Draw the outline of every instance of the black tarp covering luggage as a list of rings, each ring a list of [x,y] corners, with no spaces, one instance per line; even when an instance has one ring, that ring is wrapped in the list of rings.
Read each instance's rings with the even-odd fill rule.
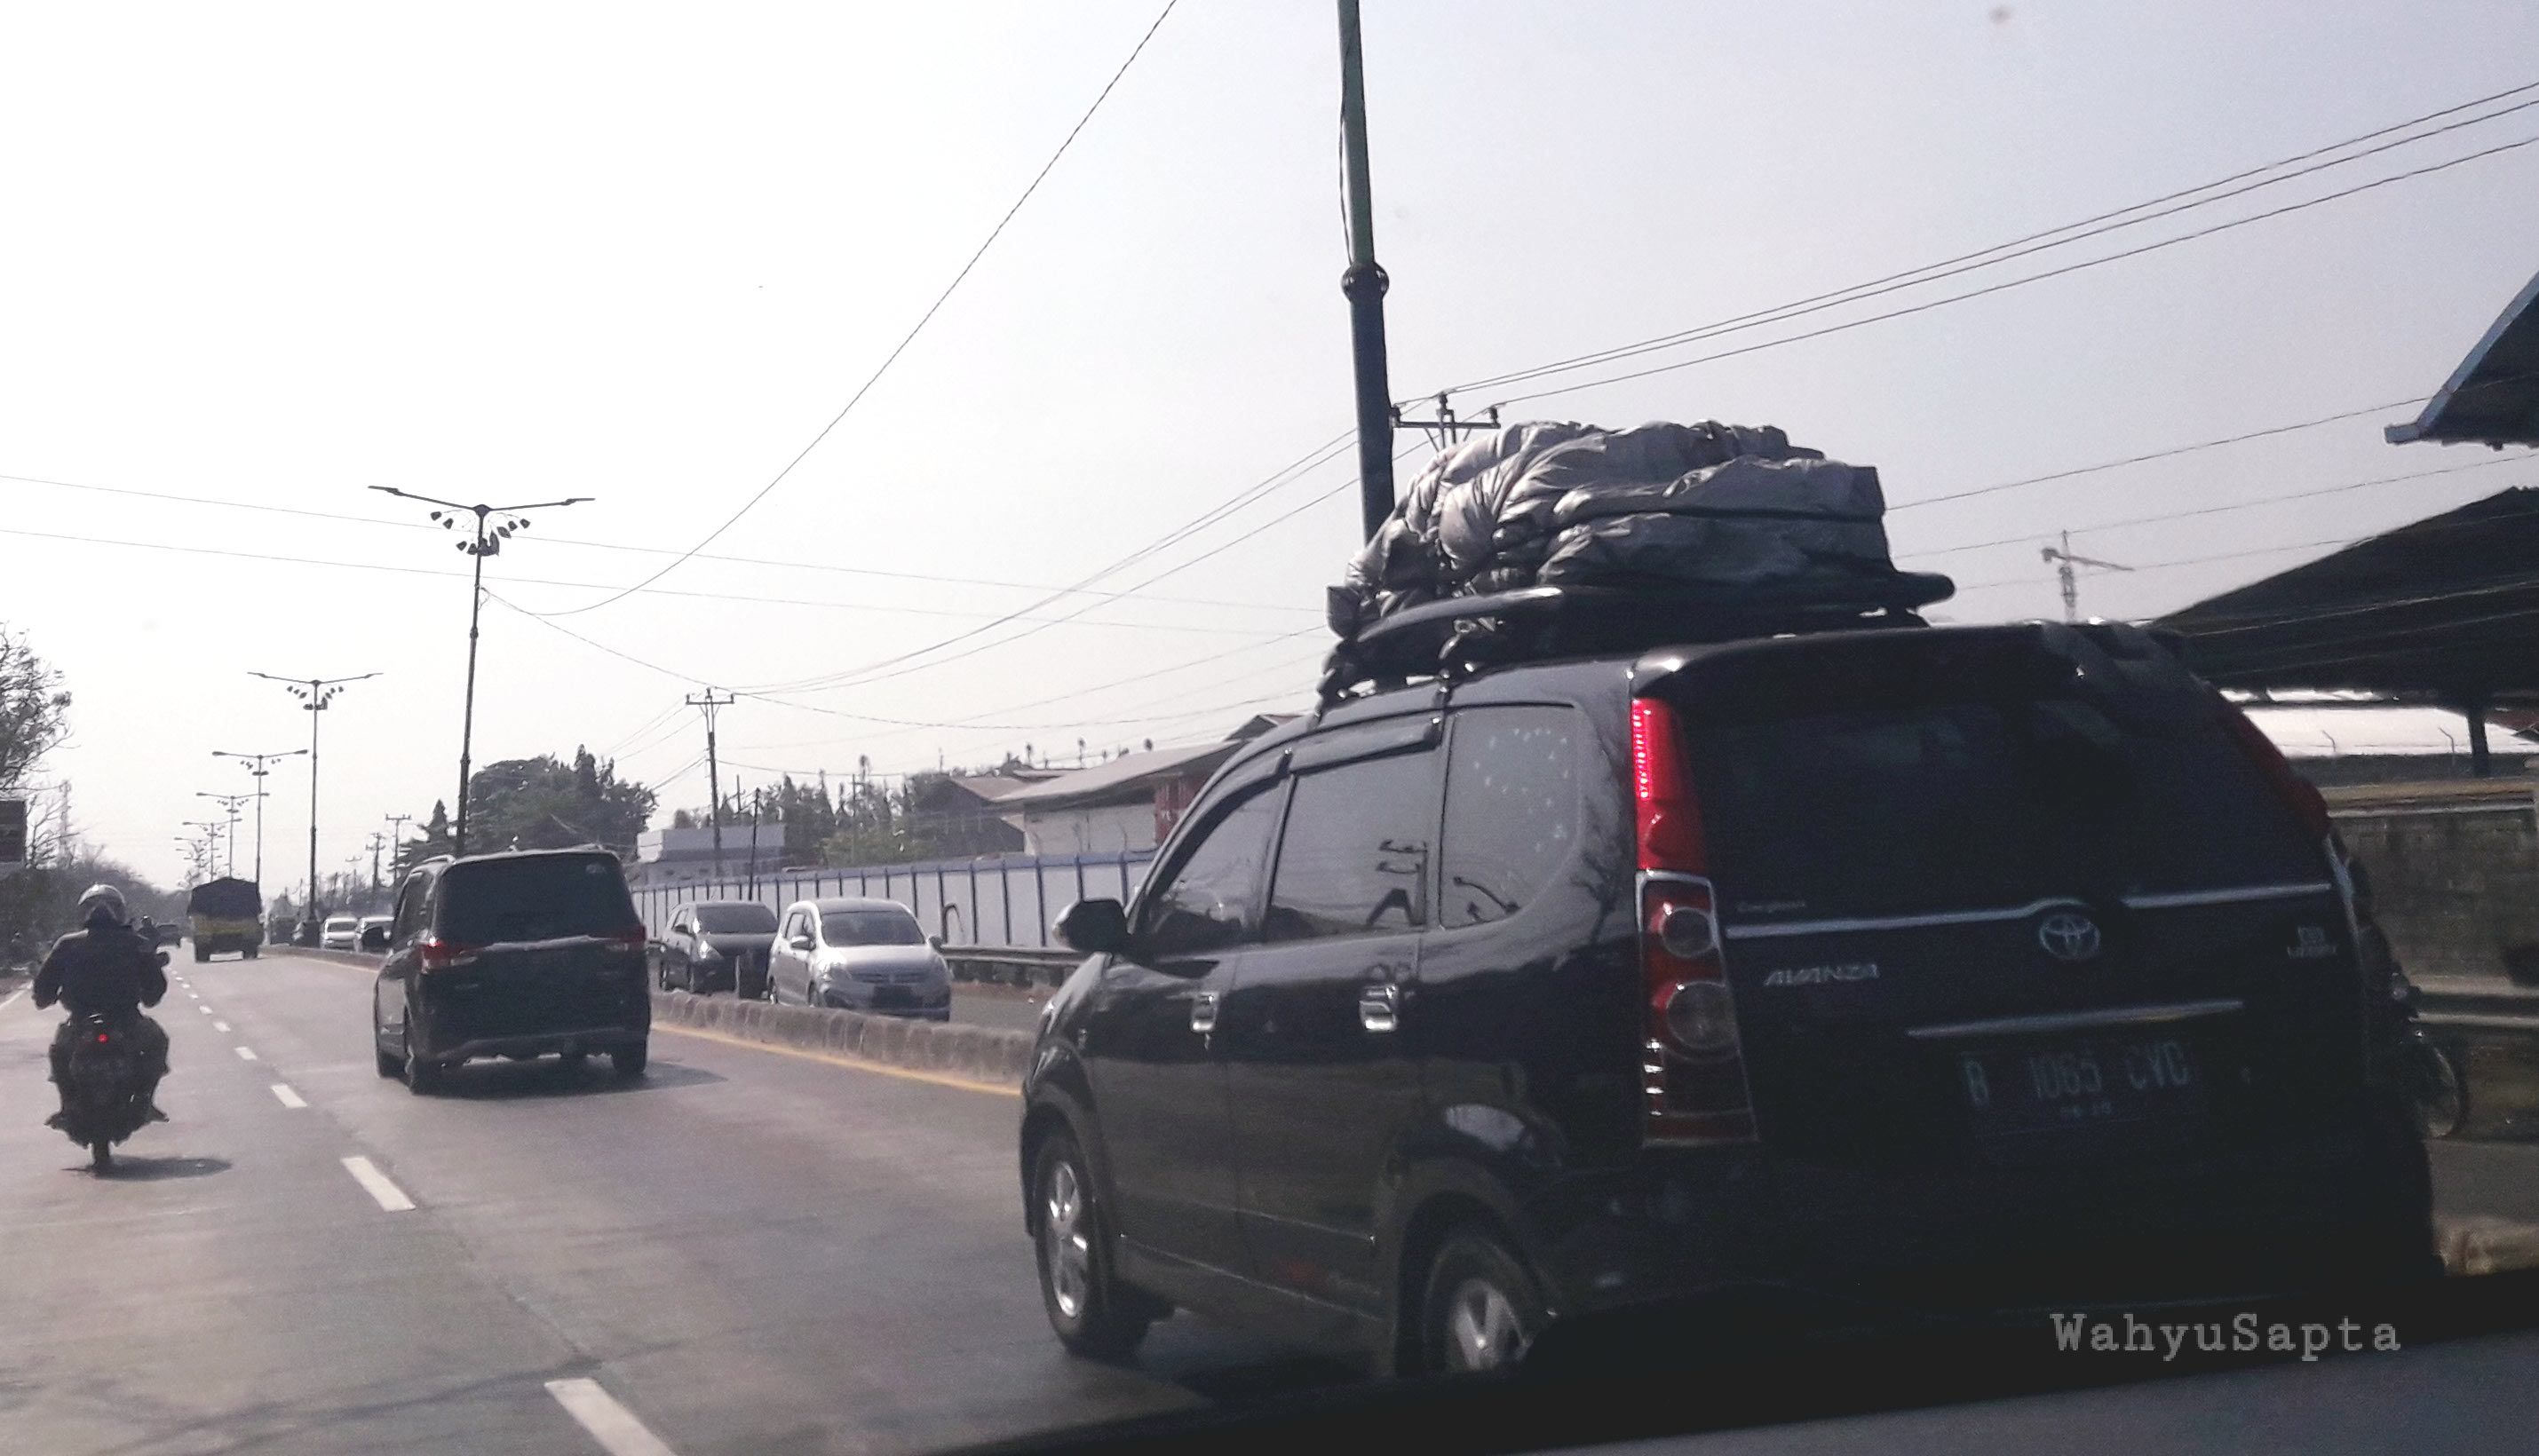
[[[1742,634],[1785,618],[1815,626],[1877,615],[1882,622],[1950,594],[1947,578],[1895,570],[1883,527],[1884,501],[1877,471],[1793,445],[1778,428],[1660,423],[1615,431],[1573,423],[1513,425],[1438,454],[1401,493],[1391,517],[1328,595],[1330,625],[1339,637],[1325,692],[1374,672],[1359,645],[1387,639],[1394,657],[1416,638],[1415,653],[1458,652],[1493,637],[1502,625],[1443,604],[1460,598],[1524,599],[1531,610],[1565,597],[1592,603],[1609,619],[1635,603],[1650,605],[1651,629],[1681,630],[1685,614],[1713,613],[1724,629]],[[1438,634],[1388,629],[1431,620],[1457,623]]]

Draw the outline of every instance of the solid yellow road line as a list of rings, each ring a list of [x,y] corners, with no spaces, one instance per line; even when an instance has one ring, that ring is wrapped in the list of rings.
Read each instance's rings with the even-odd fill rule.
[[[886,1064],[787,1045],[752,1040],[718,1031],[654,1021],[652,1030],[664,1031],[745,1049],[804,1059],[865,1073],[941,1086],[969,1092],[1016,1097],[1021,1095],[1017,1087],[986,1083],[924,1070],[895,1067]]]

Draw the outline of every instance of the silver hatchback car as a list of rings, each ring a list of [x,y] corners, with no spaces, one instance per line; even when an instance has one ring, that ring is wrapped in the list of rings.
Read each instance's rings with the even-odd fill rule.
[[[797,901],[787,907],[769,960],[769,996],[778,1002],[944,1021],[950,1017],[951,977],[945,960],[906,905],[885,898],[832,897]]]

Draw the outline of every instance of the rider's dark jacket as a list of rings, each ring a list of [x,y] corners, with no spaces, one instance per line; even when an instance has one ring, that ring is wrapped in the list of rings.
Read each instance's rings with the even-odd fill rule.
[[[74,1015],[129,1016],[144,1006],[155,1006],[167,992],[167,981],[156,948],[128,927],[110,924],[66,934],[53,945],[33,984],[33,1000],[39,1009],[59,1001]]]

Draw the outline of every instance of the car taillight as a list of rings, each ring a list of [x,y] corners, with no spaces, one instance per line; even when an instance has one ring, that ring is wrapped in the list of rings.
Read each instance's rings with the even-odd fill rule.
[[[1641,970],[1643,977],[1643,1142],[1658,1146],[1717,1146],[1753,1143],[1756,1132],[1696,801],[1683,771],[1676,717],[1668,704],[1643,697],[1630,705]]]
[[[472,960],[478,948],[461,945],[436,937],[424,939],[418,947],[420,968],[426,972],[449,969]]]
[[[96,1041],[102,1044],[109,1042],[111,1038],[110,1033],[102,1031],[96,1034]]]

